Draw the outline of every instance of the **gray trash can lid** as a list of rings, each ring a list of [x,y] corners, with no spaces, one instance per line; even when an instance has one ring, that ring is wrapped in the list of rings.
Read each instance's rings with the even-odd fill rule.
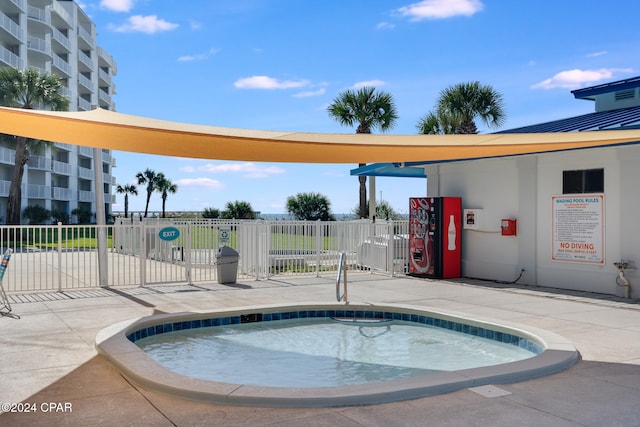
[[[227,246],[223,246],[218,249],[216,256],[217,258],[226,257],[235,257],[240,256],[238,252],[232,248]]]

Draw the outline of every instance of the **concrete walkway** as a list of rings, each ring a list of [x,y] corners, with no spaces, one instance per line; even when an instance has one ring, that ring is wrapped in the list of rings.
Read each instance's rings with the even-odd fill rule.
[[[332,302],[335,298],[335,278],[280,278],[264,281],[242,281],[235,285],[168,286],[12,296],[13,316],[0,316],[0,373],[1,379],[0,402],[24,404],[12,406],[23,413],[4,413],[0,415],[0,426],[244,426],[576,426],[640,426],[640,306],[638,302],[591,294],[466,281],[451,282],[354,274],[349,277],[349,294],[352,301],[408,304],[453,310],[545,329],[559,334],[572,341],[581,353],[582,360],[572,368],[555,375],[513,384],[500,384],[481,390],[466,389],[443,395],[380,405],[318,409],[282,409],[236,407],[192,402],[134,387],[94,350],[94,338],[99,330],[116,322],[150,314],[277,303]]]

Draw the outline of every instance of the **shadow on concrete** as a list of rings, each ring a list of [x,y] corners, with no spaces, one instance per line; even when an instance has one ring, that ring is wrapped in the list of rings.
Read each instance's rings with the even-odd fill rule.
[[[452,425],[476,425],[511,426],[516,419],[524,425],[585,425],[590,422],[594,425],[633,425],[640,420],[640,411],[636,408],[640,397],[640,365],[582,361],[570,369],[554,375],[512,384],[499,384],[499,388],[507,391],[506,396],[487,398],[466,389],[452,393],[427,397],[409,401],[367,406],[330,408],[275,408],[239,407],[188,401],[170,395],[145,390],[131,384],[102,356],[95,356],[71,372],[24,400],[21,412],[0,414],[0,425],[15,426],[56,426],[60,425],[107,426],[187,426],[198,425],[235,426],[252,425],[329,425],[352,426],[425,425],[437,426]]]
[[[529,285],[475,278],[464,277],[457,279],[447,279],[447,281],[456,283],[495,289],[507,290],[511,289],[516,290],[525,290],[534,293],[543,293],[576,297],[585,298],[593,300],[602,301],[614,302],[631,306],[635,308],[640,308],[640,299],[628,299],[614,295],[583,291],[548,287],[533,285]]]

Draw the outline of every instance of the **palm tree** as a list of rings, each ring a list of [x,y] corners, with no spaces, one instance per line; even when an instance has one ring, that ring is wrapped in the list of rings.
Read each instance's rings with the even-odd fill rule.
[[[255,219],[256,215],[250,203],[245,201],[236,201],[232,202],[227,202],[225,209],[222,213],[222,219]]]
[[[128,218],[128,198],[129,194],[134,195],[138,195],[137,187],[132,184],[128,184],[122,185],[118,184],[115,191],[119,194],[124,194],[124,208],[125,218]]]
[[[140,186],[146,184],[146,190],[147,194],[146,201],[144,216],[146,218],[148,214],[148,208],[150,200],[152,193],[156,190],[157,178],[157,174],[154,170],[147,168],[145,171],[136,173],[136,177]]]
[[[325,221],[336,220],[331,211],[329,198],[319,193],[299,193],[295,196],[288,196],[286,205],[288,213],[294,216],[297,220],[320,220]]]
[[[402,220],[403,218],[401,214],[397,213],[389,203],[389,202],[380,200],[382,201],[376,202],[376,217],[381,218],[387,220]],[[353,211],[354,214],[358,215],[359,206],[356,206]],[[367,210],[369,207],[369,201],[367,201]]]
[[[161,192],[162,204],[162,217],[165,218],[165,210],[166,200],[169,193],[174,194],[177,192],[178,186],[165,177],[163,173],[159,173],[156,177],[156,191]]]
[[[454,134],[457,126],[454,118],[441,114],[438,111],[434,112],[432,111],[420,119],[416,125],[419,134]]]
[[[61,92],[63,85],[62,81],[57,75],[42,73],[35,69],[20,70],[13,68],[0,68],[0,105],[28,109],[39,109],[68,110],[69,100]],[[8,196],[6,218],[7,224],[20,224],[20,212],[22,196],[21,189],[25,166],[29,159],[30,152],[36,152],[43,147],[43,142],[18,136],[14,137],[9,136],[9,140],[15,144],[15,158],[14,169]]]
[[[474,119],[479,118],[487,125],[493,127],[499,127],[503,122],[505,118],[502,95],[490,86],[481,84],[476,82],[462,83],[452,86],[441,91],[438,103],[438,113],[440,117],[451,118],[455,126],[455,133],[460,134],[475,134],[478,132]]]
[[[362,87],[356,91],[348,90],[341,92],[327,108],[330,117],[334,119],[344,126],[352,126],[357,125],[356,134],[370,134],[372,130],[378,128],[384,132],[393,127],[398,116],[392,95],[383,91],[377,92],[374,87]],[[360,217],[366,217],[366,177],[359,176],[359,195]],[[358,167],[365,166],[361,162]]]

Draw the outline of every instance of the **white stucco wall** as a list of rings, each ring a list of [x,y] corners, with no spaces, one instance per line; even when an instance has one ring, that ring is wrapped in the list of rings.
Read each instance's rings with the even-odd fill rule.
[[[594,149],[496,159],[490,159],[426,166],[429,196],[462,196],[463,209],[481,209],[484,220],[479,230],[463,230],[462,274],[466,277],[505,281],[516,280],[522,268],[526,271],[518,283],[623,295],[615,280],[617,273],[613,263],[622,259],[640,263],[640,223],[636,218],[640,212],[640,146]],[[552,196],[562,195],[562,171],[604,168],[604,192],[605,202],[603,247],[605,263],[599,264],[552,261]],[[518,222],[517,237],[501,236],[500,223],[501,218],[515,218]],[[633,297],[640,297],[640,278],[636,270],[627,270],[626,275],[632,283]]]

